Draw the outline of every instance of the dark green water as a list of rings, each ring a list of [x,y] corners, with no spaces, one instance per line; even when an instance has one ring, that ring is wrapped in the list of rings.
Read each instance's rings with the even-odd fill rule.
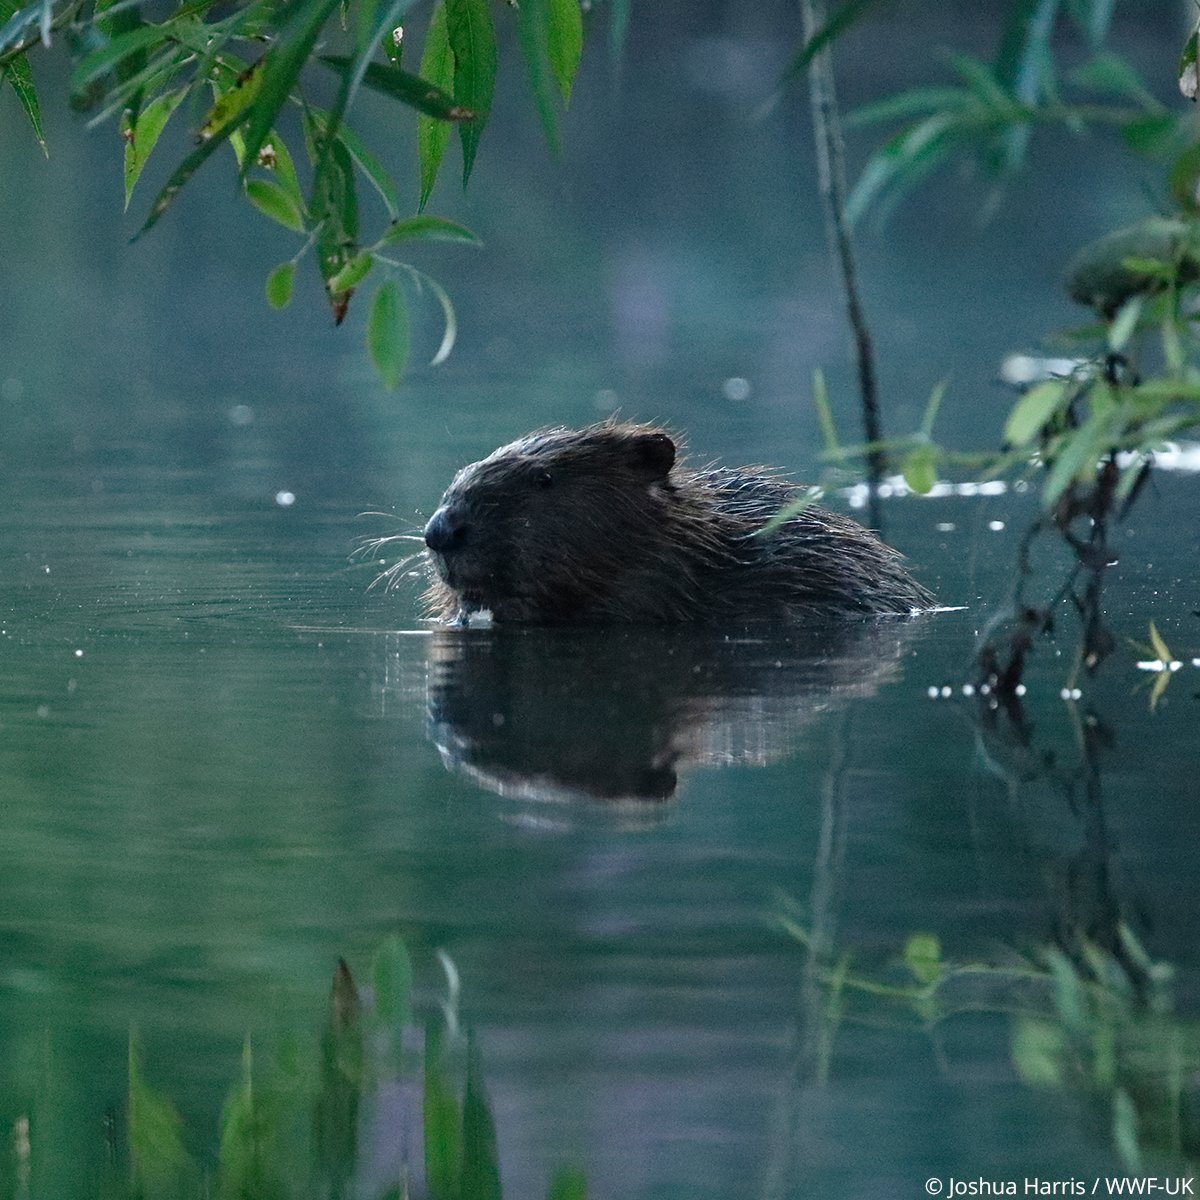
[[[774,462],[804,478],[820,472],[807,380],[824,364],[850,437],[846,348],[827,271],[799,104],[749,120],[786,49],[784,5],[664,7],[642,17],[620,92],[597,57],[577,89],[564,164],[547,163],[513,80],[466,201],[449,188],[435,207],[482,229],[488,247],[478,258],[425,261],[460,301],[462,339],[446,368],[423,368],[440,334],[418,317],[412,382],[390,397],[368,375],[353,320],[336,334],[314,295],[279,316],[256,303],[264,273],[296,248],[228,203],[229,180],[201,180],[151,239],[125,247],[112,133],[84,138],[67,112],[47,111],[53,156],[45,165],[4,108],[0,152],[18,189],[0,231],[9,295],[0,368],[0,1179],[1,1195],[95,1196],[110,1140],[123,1160],[130,1029],[139,1031],[144,1074],[180,1110],[189,1149],[215,1171],[218,1119],[249,1035],[260,1053],[290,1035],[314,1047],[339,956],[363,979],[379,943],[398,932],[412,951],[418,1014],[437,1012],[448,953],[461,979],[460,1021],[478,1035],[508,1197],[539,1197],[558,1163],[578,1162],[599,1199],[919,1196],[927,1179],[1063,1179],[1130,1173],[1113,1134],[1114,1086],[1078,1046],[1104,1044],[1102,1020],[1069,1025],[1069,987],[1047,982],[1046,947],[1117,946],[1125,925],[1154,959],[1174,965],[1175,1022],[1118,1038],[1148,1173],[1186,1175],[1182,1155],[1152,1150],[1165,1093],[1192,1122],[1200,961],[1196,946],[1200,538],[1194,475],[1162,475],[1120,537],[1122,558],[1106,596],[1117,652],[1077,702],[1059,696],[1071,673],[1072,617],[1033,656],[1021,727],[963,695],[978,635],[1007,599],[1032,493],[889,500],[888,533],[943,602],[963,610],[850,635],[772,631],[722,638],[431,631],[419,621],[418,582],[368,592],[378,567],[349,559],[362,537],[418,529],[456,467],[540,423],[588,421],[612,409],[688,431],[697,458]],[[961,446],[992,445],[1009,399],[992,382],[1002,355],[1075,318],[1055,279],[1078,242],[1146,206],[1140,178],[1117,153],[1061,139],[990,227],[972,221],[974,193],[936,188],[862,245],[892,429],[912,427],[935,380],[952,373],[944,434]],[[938,18],[861,34],[846,90],[865,100],[946,40],[988,49],[988,32]],[[365,1095],[360,1193],[379,1195],[418,1128],[411,1094]],[[937,935],[944,962],[993,968],[946,985],[935,1011],[879,992],[913,982],[903,949],[916,933]],[[1014,1066],[1013,1039],[1029,1020],[1075,1040],[1076,1065],[1039,1090]],[[1147,66],[1176,53],[1166,6],[1122,28],[1125,48]],[[1153,708],[1141,650],[1152,619],[1183,665]],[[1038,585],[1053,591],[1062,562],[1044,555]],[[817,940],[817,967],[780,915]]]

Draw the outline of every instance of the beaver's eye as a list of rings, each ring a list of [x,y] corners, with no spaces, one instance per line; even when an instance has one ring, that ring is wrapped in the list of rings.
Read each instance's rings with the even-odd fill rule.
[[[534,479],[535,486],[542,490],[551,487],[553,483],[553,477],[549,471],[545,470],[540,470],[535,474]]]

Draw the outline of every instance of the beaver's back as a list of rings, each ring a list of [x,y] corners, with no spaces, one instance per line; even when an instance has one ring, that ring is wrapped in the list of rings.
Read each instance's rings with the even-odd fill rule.
[[[711,594],[716,605],[738,611],[762,610],[772,615],[798,616],[816,612],[844,616],[906,615],[931,606],[934,597],[910,575],[898,553],[853,519],[811,503],[768,533],[760,532],[781,510],[802,500],[806,490],[776,476],[745,470],[716,468],[696,474],[687,486],[707,494],[715,510],[732,517],[740,528],[730,534],[728,555],[714,559],[710,579]]]

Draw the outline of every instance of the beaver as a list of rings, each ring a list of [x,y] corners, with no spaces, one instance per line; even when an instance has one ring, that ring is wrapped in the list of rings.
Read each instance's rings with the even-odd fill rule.
[[[652,425],[610,421],[578,430],[551,428],[532,433],[459,470],[423,531],[436,579],[425,595],[433,616],[464,624],[473,612],[489,609],[495,623],[564,624],[726,622],[749,618],[866,617],[909,614],[932,606],[932,594],[910,576],[898,554],[853,519],[810,504],[767,533],[760,533],[775,513],[801,499],[807,491],[765,468],[688,467],[678,456],[676,442],[665,429]]]

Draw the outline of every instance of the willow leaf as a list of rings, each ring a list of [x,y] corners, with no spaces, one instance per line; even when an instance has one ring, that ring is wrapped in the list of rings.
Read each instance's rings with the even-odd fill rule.
[[[26,54],[22,54],[10,61],[0,72],[0,76],[6,78],[15,93],[31,124],[36,139],[43,151],[48,157],[48,149],[41,122],[40,109],[33,80],[31,67]]]
[[[284,187],[272,180],[254,178],[245,182],[245,190],[247,197],[255,207],[265,215],[287,228],[302,234],[305,230],[304,219],[293,198]]]
[[[565,105],[569,103],[572,87],[582,55],[583,39],[582,15],[579,0],[547,0],[547,48],[549,61]]]
[[[440,120],[455,122],[475,119],[476,113],[457,104],[452,97],[422,78],[378,63],[371,63],[364,72],[363,83],[374,90],[389,96]],[[322,56],[320,62],[343,75],[352,68],[352,60],[344,56]]]
[[[168,120],[186,94],[185,88],[159,96],[142,111],[131,129],[125,146],[124,167],[125,208],[128,208],[132,192],[148,158]]]
[[[480,245],[481,241],[476,234],[464,226],[444,218],[428,215],[421,215],[393,222],[379,239],[380,246],[408,240],[432,240],[449,241]]]
[[[71,83],[71,92],[78,93],[84,92],[89,84],[120,65],[134,55],[143,52],[148,48],[170,40],[169,28],[165,26],[143,25],[119,34],[84,57],[72,72]],[[144,67],[144,61],[137,69]]]
[[[201,144],[179,164],[157,196],[143,225],[135,236],[135,240],[154,226],[174,200],[182,188],[203,164],[234,132],[248,117],[251,110],[246,110]]]
[[[497,69],[496,40],[487,0],[445,0],[445,15],[447,34],[454,64],[453,91],[456,102],[472,110],[476,115],[473,121],[460,125],[459,131],[463,154],[463,184],[465,188],[469,179],[479,142],[491,108]]]
[[[388,279],[376,292],[368,321],[367,336],[368,351],[384,385],[390,390],[394,390],[403,374],[408,355],[408,327],[403,295],[396,283]]]
[[[555,156],[561,153],[555,105],[547,76],[546,53],[548,34],[547,0],[524,0],[518,11],[518,37],[527,70],[529,85],[548,145]]]
[[[255,162],[259,150],[271,131],[279,112],[291,93],[302,68],[308,60],[326,21],[340,0],[294,0],[285,10],[280,21],[278,41],[265,57],[262,80],[245,136],[244,169]]]

